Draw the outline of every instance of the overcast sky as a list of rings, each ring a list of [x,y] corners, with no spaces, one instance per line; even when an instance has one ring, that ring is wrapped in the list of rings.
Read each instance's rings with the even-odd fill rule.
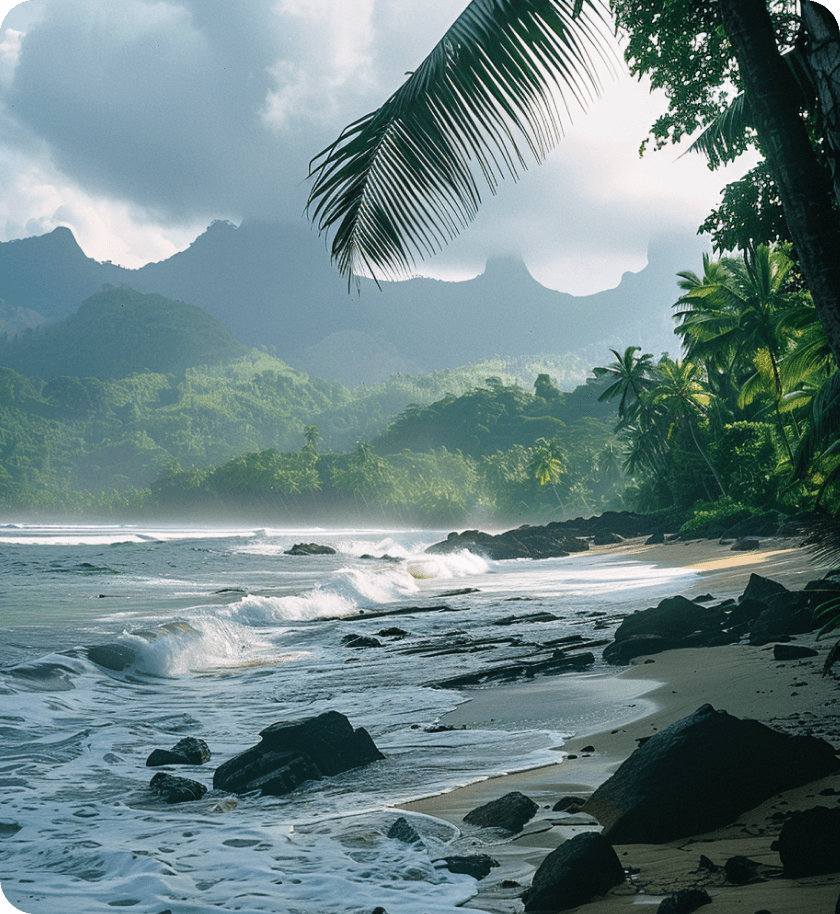
[[[466,4],[466,0],[124,0],[7,0],[1,2],[0,61],[0,241],[42,234],[60,225],[70,227],[88,256],[133,267],[165,258],[188,245],[214,219],[279,221],[300,228],[307,191],[307,162],[349,122],[380,104],[428,52]],[[580,294],[617,285],[622,272],[644,267],[649,238],[692,233],[718,199],[727,175],[709,172],[699,156],[680,157],[673,148],[638,159],[637,148],[665,102],[628,77],[609,83],[604,97],[587,115],[577,114],[573,128],[544,165],[532,167],[519,184],[507,183],[463,236],[442,255],[421,265],[418,272],[450,279],[481,273],[488,254],[521,253],[535,277],[549,287]]]

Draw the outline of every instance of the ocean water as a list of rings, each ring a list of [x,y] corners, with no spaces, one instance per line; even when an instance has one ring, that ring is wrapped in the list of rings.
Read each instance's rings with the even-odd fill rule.
[[[441,869],[440,856],[475,851],[473,840],[445,822],[409,814],[423,845],[408,845],[385,836],[400,812],[394,805],[498,774],[558,761],[557,749],[575,729],[548,722],[507,723],[494,729],[430,732],[442,715],[469,698],[469,692],[435,688],[442,679],[525,655],[530,644],[573,635],[603,639],[624,614],[677,592],[692,594],[695,573],[625,558],[582,554],[559,559],[491,562],[469,553],[430,557],[422,551],[448,531],[111,526],[9,525],[0,530],[0,887],[9,903],[28,914],[97,914],[125,908],[137,914],[235,912],[286,914],[369,914],[378,906],[393,914],[452,914],[477,891],[474,879]],[[169,748],[186,735],[206,739],[214,756],[205,767],[162,769],[212,786],[212,771],[219,763],[256,743],[263,727],[334,709],[368,730],[386,758],[369,766],[303,786],[285,798],[234,796],[210,790],[201,801],[170,806],[151,794],[145,759],[154,748]],[[285,556],[292,543],[315,541],[335,547],[334,556]],[[119,671],[92,662],[100,645],[113,645],[128,662]],[[383,647],[358,649],[341,642],[350,633],[380,637]],[[468,639],[483,648],[470,653],[443,653],[446,647]],[[394,626],[407,632],[400,640],[377,633]],[[557,621],[528,621],[527,616],[549,611]],[[434,639],[442,652],[411,651]],[[527,617],[512,625],[493,624],[512,616]],[[562,698],[563,676],[553,679]]]

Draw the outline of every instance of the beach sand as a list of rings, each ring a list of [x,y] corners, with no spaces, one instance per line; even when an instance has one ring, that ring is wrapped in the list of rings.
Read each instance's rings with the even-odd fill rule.
[[[544,678],[532,682],[469,690],[469,700],[442,719],[441,724],[479,728],[552,721],[558,730],[577,734],[562,747],[559,764],[495,778],[406,805],[406,809],[442,818],[461,827],[473,840],[475,853],[487,853],[502,864],[479,884],[479,893],[467,906],[506,914],[524,909],[519,896],[543,858],[563,841],[598,824],[583,814],[552,813],[551,808],[562,796],[586,797],[636,749],[638,739],[651,735],[708,703],[737,717],[755,719],[789,733],[812,733],[840,748],[840,680],[820,673],[833,639],[818,643],[814,635],[801,635],[795,641],[819,649],[816,659],[774,662],[773,645],[758,647],[743,645],[679,650],[639,658],[629,667]],[[776,914],[833,914],[840,890],[840,874],[802,879],[783,878],[778,854],[770,848],[784,823],[773,815],[816,805],[836,806],[840,797],[840,774],[775,797],[719,831],[665,844],[615,846],[623,865],[639,870],[625,884],[575,910],[595,914],[623,911],[634,904],[653,912],[664,897],[683,888],[703,887],[712,898],[716,914],[754,914],[763,910]],[[791,540],[765,540],[758,551],[736,553],[714,541],[698,541],[647,547],[638,542],[610,548],[610,553],[629,554],[657,564],[698,568],[696,584],[682,592],[689,597],[708,591],[720,599],[742,592],[753,571],[797,590],[826,572]],[[532,798],[541,809],[520,835],[502,840],[485,830],[471,830],[462,824],[464,814],[515,789]],[[769,867],[762,882],[730,886],[720,874],[698,869],[702,854],[721,867],[731,856],[742,855]],[[826,789],[838,789],[838,795],[820,793]]]

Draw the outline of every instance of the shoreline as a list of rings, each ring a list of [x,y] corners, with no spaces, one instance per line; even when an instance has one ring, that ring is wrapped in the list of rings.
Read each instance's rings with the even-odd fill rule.
[[[696,711],[706,702],[739,718],[751,718],[788,733],[811,733],[840,748],[840,680],[820,675],[832,638],[817,643],[815,633],[795,636],[795,643],[817,648],[818,656],[803,660],[775,662],[772,646],[731,645],[674,650],[635,659],[630,665],[466,691],[467,700],[440,720],[440,724],[479,729],[552,721],[556,730],[575,733],[558,751],[558,764],[496,777],[403,805],[401,809],[450,821],[472,839],[477,853],[488,853],[502,864],[478,884],[478,893],[466,907],[507,914],[523,910],[519,896],[543,858],[567,838],[598,827],[590,816],[552,812],[553,805],[564,796],[588,797],[637,748],[637,741]],[[722,910],[752,912],[764,909],[774,913],[833,910],[840,888],[840,874],[802,879],[773,878],[747,886],[726,884],[723,875],[697,871],[701,853],[719,865],[739,854],[778,868],[778,855],[769,847],[781,828],[778,811],[838,804],[835,795],[819,796],[822,789],[840,787],[840,775],[786,793],[739,818],[738,822],[714,832],[665,844],[615,846],[623,865],[640,869],[637,875],[605,896],[574,909],[589,914],[611,914],[641,903],[653,904],[679,889],[703,887]],[[683,592],[688,598],[710,591],[720,600],[743,591],[753,571],[797,590],[826,573],[827,568],[811,563],[809,554],[790,540],[766,540],[758,551],[734,553],[716,541],[690,541],[651,546],[636,542],[590,550],[667,566],[697,569],[698,576]],[[512,791],[521,791],[537,803],[540,810],[519,835],[502,839],[465,828],[462,821],[466,812]]]

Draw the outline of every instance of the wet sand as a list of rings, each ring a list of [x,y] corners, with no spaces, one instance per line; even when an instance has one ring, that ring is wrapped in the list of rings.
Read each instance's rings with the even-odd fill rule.
[[[819,657],[776,663],[772,644],[759,647],[740,645],[671,651],[637,659],[631,666],[469,691],[469,700],[440,721],[447,725],[486,728],[552,721],[557,730],[576,733],[558,752],[558,764],[495,778],[408,805],[406,809],[439,817],[460,826],[467,811],[514,790],[527,794],[541,809],[520,836],[503,840],[471,831],[476,853],[488,853],[502,864],[480,883],[479,894],[468,906],[495,912],[522,911],[519,896],[544,856],[572,835],[598,826],[587,816],[551,812],[551,808],[562,796],[586,797],[634,751],[638,741],[709,703],[736,716],[756,719],[785,732],[814,734],[840,748],[840,680],[820,674],[833,638],[818,643],[814,635],[801,635],[795,642],[818,648]],[[693,886],[704,888],[712,898],[717,914],[832,912],[840,890],[840,874],[791,880],[771,871],[765,881],[740,887],[726,884],[721,874],[697,870],[701,853],[721,866],[732,856],[743,855],[774,868],[781,864],[771,846],[783,824],[773,813],[818,805],[837,805],[838,797],[819,795],[825,787],[840,788],[840,774],[779,796],[716,832],[662,845],[632,845],[615,847],[623,864],[640,870],[624,885],[576,910],[604,914],[625,910],[631,904],[657,905],[667,894]],[[686,596],[708,592],[720,599],[742,592],[753,571],[797,590],[826,572],[791,540],[765,540],[758,551],[739,553],[709,540],[644,547],[641,541],[593,550],[633,556],[662,565],[696,568],[700,573]]]

